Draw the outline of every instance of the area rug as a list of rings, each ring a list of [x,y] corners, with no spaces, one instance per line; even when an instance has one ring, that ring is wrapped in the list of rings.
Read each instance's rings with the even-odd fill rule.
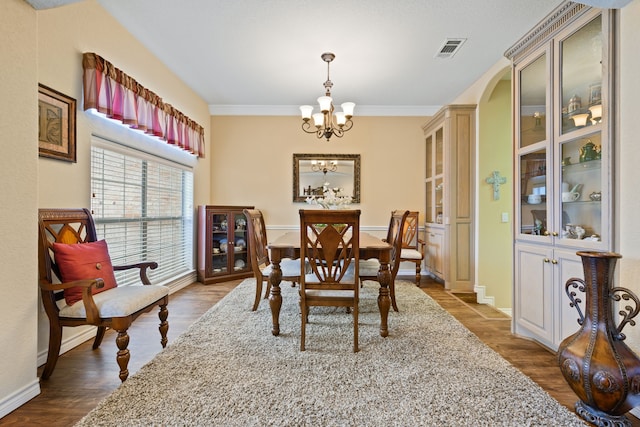
[[[132,376],[79,422],[78,426],[434,426],[571,426],[585,425],[576,416],[486,345],[411,282],[397,281],[396,290],[400,311],[389,314],[390,335],[386,338],[379,336],[378,284],[367,281],[361,291],[360,314],[360,352],[353,353],[352,317],[342,308],[313,308],[308,326],[306,352],[300,352],[300,322],[297,289],[286,284],[282,285],[283,305],[280,319],[281,333],[277,338],[271,334],[271,315],[267,301],[263,300],[256,312],[249,311],[255,293],[253,279],[247,279],[215,305],[155,358]]]

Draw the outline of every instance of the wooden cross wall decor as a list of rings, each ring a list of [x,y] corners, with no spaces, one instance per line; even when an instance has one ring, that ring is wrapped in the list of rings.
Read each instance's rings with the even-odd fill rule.
[[[500,196],[500,185],[505,184],[507,180],[507,178],[500,175],[499,171],[492,171],[492,177],[486,178],[486,182],[493,186],[493,200],[499,200]]]

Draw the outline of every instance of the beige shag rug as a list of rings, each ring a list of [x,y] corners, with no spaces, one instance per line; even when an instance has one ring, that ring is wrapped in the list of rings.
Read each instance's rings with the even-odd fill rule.
[[[277,338],[271,335],[271,315],[267,301],[262,301],[257,312],[250,312],[255,287],[253,279],[247,279],[212,308],[156,357],[132,376],[76,425],[81,426],[438,426],[573,426],[584,425],[577,417],[481,341],[414,284],[404,281],[396,282],[397,299],[400,311],[389,314],[390,335],[386,339],[379,336],[378,284],[367,281],[361,291],[360,314],[360,353],[352,353],[352,317],[343,309],[313,308],[307,331],[307,351],[299,352],[300,322],[297,289],[286,285],[282,287],[284,301],[281,316],[281,334]]]

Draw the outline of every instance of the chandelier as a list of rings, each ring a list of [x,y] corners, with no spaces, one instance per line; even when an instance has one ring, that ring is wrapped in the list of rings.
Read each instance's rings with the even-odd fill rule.
[[[328,142],[333,135],[341,139],[345,132],[351,129],[353,125],[352,118],[355,105],[353,102],[346,102],[341,104],[342,111],[335,113],[330,91],[333,84],[329,77],[329,70],[330,64],[336,56],[332,53],[324,53],[320,56],[327,64],[327,79],[324,85],[326,91],[325,96],[321,96],[317,100],[320,106],[320,112],[313,114],[313,106],[307,105],[300,106],[303,121],[302,128],[305,133],[316,134],[317,138],[325,138]],[[313,117],[315,129],[312,128],[310,120]]]
[[[327,161],[319,160],[311,160],[311,170],[315,172],[322,172],[326,176],[327,172],[333,172],[337,171],[338,165],[337,160]]]

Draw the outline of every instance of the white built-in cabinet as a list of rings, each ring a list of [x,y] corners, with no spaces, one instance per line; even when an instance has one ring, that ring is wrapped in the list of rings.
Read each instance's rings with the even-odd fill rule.
[[[474,222],[475,154],[475,125],[476,105],[449,105],[442,108],[423,125],[426,148],[425,187],[426,194],[425,225],[425,265],[430,274],[444,281],[445,289],[472,292],[474,287],[475,258],[474,253]]]
[[[582,250],[607,251],[613,249],[613,193],[611,176],[613,161],[614,54],[615,11],[591,8],[578,3],[565,2],[507,52],[513,66],[514,114],[513,118],[515,167],[514,278],[513,328],[515,333],[532,338],[555,351],[564,338],[578,330],[578,312],[570,306],[565,291],[565,282],[571,277],[583,277],[582,264],[576,252]]]

